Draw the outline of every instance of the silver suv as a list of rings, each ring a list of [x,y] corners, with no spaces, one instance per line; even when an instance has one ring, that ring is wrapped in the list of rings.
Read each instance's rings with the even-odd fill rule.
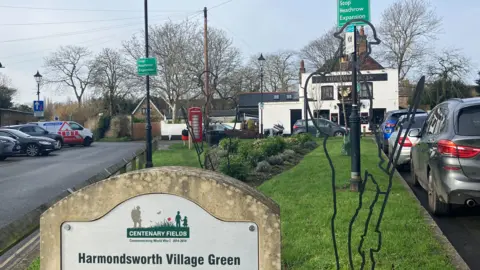
[[[410,136],[419,138],[418,143],[412,147],[411,154],[412,180],[414,185],[421,185],[428,193],[429,210],[436,215],[447,214],[452,204],[472,207],[480,202],[480,98],[469,98],[465,99],[452,99],[439,104],[433,109],[421,130],[412,130]]]

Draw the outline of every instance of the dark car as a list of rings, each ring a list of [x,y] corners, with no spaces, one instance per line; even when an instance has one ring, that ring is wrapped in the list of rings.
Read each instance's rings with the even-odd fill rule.
[[[52,139],[45,137],[39,137],[31,136],[18,130],[12,129],[5,129],[1,128],[0,131],[0,136],[4,136],[12,138],[18,140],[21,146],[21,154],[25,154],[32,157],[35,156],[42,155],[46,156],[51,152],[56,150],[55,145],[56,145],[56,141]]]
[[[315,136],[317,135],[317,130],[313,123],[314,120],[319,128],[323,134],[327,134],[330,136],[344,136],[348,131],[346,128],[326,119],[308,119],[308,132]],[[297,120],[293,126],[293,135],[297,134],[306,133],[305,120]]]
[[[209,130],[204,132],[204,136],[206,136],[208,142],[212,145],[218,144],[223,138],[227,137],[227,132],[229,131],[233,131],[233,127],[229,125],[219,123],[215,123],[210,125],[210,129]]]
[[[2,128],[11,129],[15,129],[34,137],[45,137],[50,138],[56,141],[56,148],[57,150],[62,148],[63,144],[63,138],[61,135],[47,131],[47,130],[37,125],[33,124],[25,124],[21,125],[18,125],[6,126]]]
[[[436,215],[448,213],[451,205],[465,205],[472,207],[480,203],[480,98],[469,98],[465,99],[451,99],[436,106],[431,112],[422,129],[412,130],[409,136],[419,138],[418,143],[412,147],[411,153],[412,179],[412,184],[421,186],[428,192],[428,204],[430,212]]]
[[[380,138],[384,138],[381,141],[381,147],[385,153],[388,153],[388,139],[389,139],[392,132],[394,131],[399,118],[404,115],[408,115],[408,109],[402,109],[400,110],[388,111],[385,116],[384,120],[380,126]],[[417,114],[423,114],[427,113],[423,110],[417,108],[416,113]]]
[[[10,137],[4,136],[0,136],[0,161],[2,161],[9,157],[19,153],[21,151],[21,147],[19,142],[17,140]]]

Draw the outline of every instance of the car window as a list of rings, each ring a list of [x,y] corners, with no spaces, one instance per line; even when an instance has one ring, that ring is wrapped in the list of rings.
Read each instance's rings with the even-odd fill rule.
[[[21,127],[19,130],[26,133],[32,133],[36,131],[32,128],[34,127],[28,126],[24,127]]]
[[[36,133],[44,133],[46,130],[40,127],[36,126],[35,126],[33,127],[32,127]]]
[[[461,109],[458,115],[457,134],[464,136],[480,136],[480,106],[473,106]]]
[[[317,123],[318,123],[319,127],[328,127],[328,122],[322,119],[319,119]]]
[[[0,136],[10,137],[12,136],[8,133],[0,131]]]
[[[83,128],[79,125],[77,123],[71,122],[69,124],[73,131],[74,130],[82,130]]]
[[[425,134],[430,135],[436,135],[442,132],[446,126],[447,115],[446,112],[447,112],[445,107],[437,107],[437,108],[433,110],[428,120],[428,123],[426,127]]]

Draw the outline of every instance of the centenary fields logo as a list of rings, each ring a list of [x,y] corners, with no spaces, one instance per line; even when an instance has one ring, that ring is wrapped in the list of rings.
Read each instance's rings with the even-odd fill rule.
[[[187,217],[181,215],[180,211],[178,211],[174,218],[169,217],[148,227],[142,227],[141,211],[139,206],[138,206],[131,211],[131,216],[133,223],[133,227],[127,228],[127,238],[181,238],[185,239],[190,237],[190,230],[188,222]],[[156,213],[161,215],[161,212]]]

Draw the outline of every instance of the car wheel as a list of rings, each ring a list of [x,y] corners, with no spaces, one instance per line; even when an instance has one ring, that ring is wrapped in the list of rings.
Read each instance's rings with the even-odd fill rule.
[[[55,145],[56,149],[59,150],[63,147],[63,143],[62,140],[58,139],[57,138]]]
[[[2,161],[6,160],[7,156],[0,156],[0,161]]]
[[[338,137],[342,136],[343,138],[344,134],[344,133],[340,131],[338,131],[334,133],[335,138],[336,137]]]
[[[77,145],[73,144],[69,144],[70,147],[75,147]]]
[[[39,147],[35,144],[28,144],[26,148],[26,152],[27,156],[34,157],[39,155],[40,151]]]
[[[429,209],[432,214],[440,216],[440,215],[444,215],[448,214],[450,209],[450,205],[446,203],[441,202],[438,197],[436,190],[435,191],[434,181],[433,177],[431,173],[429,173],[428,178],[428,199]]]
[[[416,187],[420,185],[419,184],[417,176],[416,176],[414,167],[411,157],[410,160],[410,167],[411,177],[409,183],[410,181],[410,184]]]
[[[86,137],[84,140],[84,141],[83,145],[87,147],[91,145],[92,143],[92,141],[90,137]]]

